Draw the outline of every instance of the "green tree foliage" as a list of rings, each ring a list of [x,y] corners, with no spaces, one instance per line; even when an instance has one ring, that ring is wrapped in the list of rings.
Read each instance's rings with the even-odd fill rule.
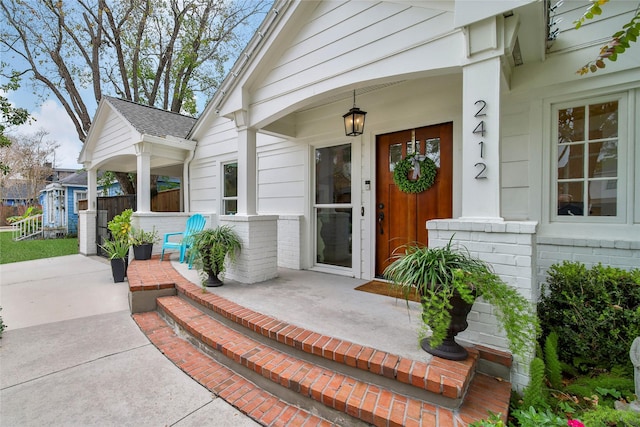
[[[27,109],[15,107],[3,93],[17,90],[20,86],[20,77],[18,73],[14,72],[8,77],[8,81],[0,86],[0,109],[2,113],[2,117],[0,121],[0,149],[11,146],[11,141],[5,133],[10,127],[22,125],[29,120],[29,114]],[[8,174],[10,168],[8,164],[0,161],[0,173],[4,175]],[[4,68],[4,63],[1,67]]]
[[[583,75],[593,72],[606,67],[605,60],[615,62],[618,56],[630,48],[630,44],[636,42],[640,34],[640,5],[631,20],[623,26],[621,30],[613,34],[608,42],[600,48],[599,55],[593,60],[582,66],[576,73]],[[574,22],[576,29],[580,29],[585,22],[602,14],[602,6],[610,1],[608,0],[592,0],[592,3],[580,19]]]
[[[4,24],[0,29],[0,42],[20,74],[31,76],[34,87],[44,89],[44,95],[53,95],[67,112],[81,141],[85,141],[91,124],[94,104],[99,102],[103,95],[110,95],[175,112],[196,115],[196,96],[210,98],[221,82],[226,64],[239,53],[270,4],[272,0],[81,0],[69,1],[47,0],[1,0],[0,5],[0,19]],[[133,193],[135,188],[125,173],[116,175],[125,193]]]

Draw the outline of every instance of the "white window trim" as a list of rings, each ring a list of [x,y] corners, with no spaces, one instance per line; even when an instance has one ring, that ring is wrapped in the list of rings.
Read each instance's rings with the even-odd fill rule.
[[[622,224],[626,222],[627,210],[627,194],[626,190],[628,183],[626,162],[628,147],[630,143],[626,129],[629,118],[626,100],[628,96],[625,92],[597,97],[589,97],[566,102],[553,104],[551,111],[552,122],[551,137],[551,161],[552,159],[550,198],[550,208],[549,212],[551,221],[565,223],[591,223]],[[558,146],[557,139],[557,115],[559,110],[564,108],[602,103],[612,101],[618,101],[618,157],[617,180],[617,216],[566,216],[558,215],[556,209],[557,192],[557,184],[558,180],[557,171]],[[585,156],[589,155],[585,152]]]
[[[615,88],[610,87],[580,94],[569,93],[544,100],[542,107],[543,119],[544,138],[541,170],[542,174],[541,209],[541,235],[553,235],[559,237],[578,237],[611,240],[629,240],[632,225],[637,226],[640,221],[640,174],[634,172],[640,165],[640,160],[635,159],[635,135],[640,136],[640,127],[633,119],[636,110],[633,106],[640,102],[640,89],[630,85],[622,85]],[[619,100],[619,141],[625,140],[619,154],[619,189],[618,197],[623,198],[618,217],[592,217],[557,220],[557,215],[555,211],[557,196],[556,168],[557,152],[553,142],[557,137],[556,118],[553,112],[564,106],[585,104],[614,99]]]
[[[309,202],[310,210],[309,233],[310,237],[309,242],[310,270],[315,271],[352,277],[360,277],[361,244],[360,221],[360,215],[356,215],[356,206],[361,205],[361,197],[358,185],[360,181],[360,144],[356,143],[351,139],[339,139],[309,146],[310,175],[309,180]],[[351,204],[316,204],[315,196],[316,188],[316,170],[315,155],[317,149],[339,146],[347,144],[351,144]],[[317,262],[317,209],[333,207],[352,208],[352,267],[347,267],[321,263]],[[360,141],[359,137],[354,140]]]
[[[74,209],[73,213],[77,215],[79,211],[78,206],[79,200],[81,200],[80,197],[81,194],[84,194],[84,199],[86,199],[88,194],[87,190],[74,190],[73,195],[73,203]]]

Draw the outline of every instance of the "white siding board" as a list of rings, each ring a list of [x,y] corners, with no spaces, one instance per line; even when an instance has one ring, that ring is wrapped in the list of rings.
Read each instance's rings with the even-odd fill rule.
[[[258,182],[262,184],[272,184],[296,181],[304,181],[305,173],[304,165],[294,165],[289,167],[260,170],[258,174]]]
[[[260,199],[277,198],[283,198],[282,195],[291,196],[303,196],[305,192],[305,186],[303,181],[289,181],[287,182],[264,184],[259,184],[260,195]]]
[[[281,197],[277,198],[263,198],[259,199],[258,210],[259,214],[302,214],[304,211],[304,205],[305,201],[304,197]]]
[[[585,13],[591,2],[584,0],[574,1],[570,0],[565,2],[558,10],[554,20],[561,20],[556,27],[560,30],[556,39],[548,50],[551,54],[579,46],[587,46],[596,41],[604,43],[611,35],[630,21],[638,5],[635,1],[610,1],[602,7],[602,14],[584,22],[581,28],[576,31],[574,23]],[[598,54],[596,50],[594,57]]]
[[[99,137],[96,142],[95,148],[92,154],[92,162],[97,165],[104,160],[117,155],[127,154],[128,155],[135,155],[135,150],[133,143],[138,142],[131,140],[135,135],[130,125],[119,116],[110,110]]]
[[[290,166],[301,165],[305,165],[304,157],[304,153],[300,151],[294,151],[296,152],[279,153],[275,155],[271,155],[267,156],[261,155],[258,158],[258,169],[260,170],[275,169]]]
[[[418,45],[451,30],[453,19],[451,14],[420,8],[409,8],[395,4],[378,3],[374,8],[368,2],[357,2],[352,6],[367,9],[349,19],[338,19],[330,14],[311,23],[303,40],[296,39],[258,89],[254,93],[253,99],[258,102],[311,83],[320,76],[327,77],[327,70],[331,70],[331,75],[337,75],[350,69],[356,69],[396,54],[412,45]],[[455,50],[451,48],[443,51],[440,58]],[[406,40],[412,40],[411,44],[407,46]],[[397,70],[386,70],[396,74]],[[459,64],[457,59],[451,63]],[[437,19],[432,19],[437,12]],[[341,9],[335,9],[336,14]]]
[[[528,161],[507,162],[503,162],[501,167],[502,175],[502,188],[527,187],[529,186],[528,179],[529,175],[528,170]]]

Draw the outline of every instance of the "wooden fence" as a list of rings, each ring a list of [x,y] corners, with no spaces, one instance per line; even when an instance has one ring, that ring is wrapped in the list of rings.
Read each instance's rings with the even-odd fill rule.
[[[180,189],[175,189],[167,190],[160,192],[151,199],[151,210],[154,212],[180,212]],[[88,210],[88,200],[79,200],[79,210]]]
[[[154,212],[180,212],[180,188],[175,189],[167,190],[160,192],[152,198],[151,203],[151,210]]]

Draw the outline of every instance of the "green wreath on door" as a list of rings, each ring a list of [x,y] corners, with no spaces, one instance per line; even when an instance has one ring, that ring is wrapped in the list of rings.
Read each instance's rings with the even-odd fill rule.
[[[437,167],[434,161],[426,156],[413,154],[404,158],[395,165],[393,178],[395,183],[402,192],[409,193],[420,193],[428,189],[434,184],[437,171]],[[409,172],[413,169],[412,179],[408,178]]]

